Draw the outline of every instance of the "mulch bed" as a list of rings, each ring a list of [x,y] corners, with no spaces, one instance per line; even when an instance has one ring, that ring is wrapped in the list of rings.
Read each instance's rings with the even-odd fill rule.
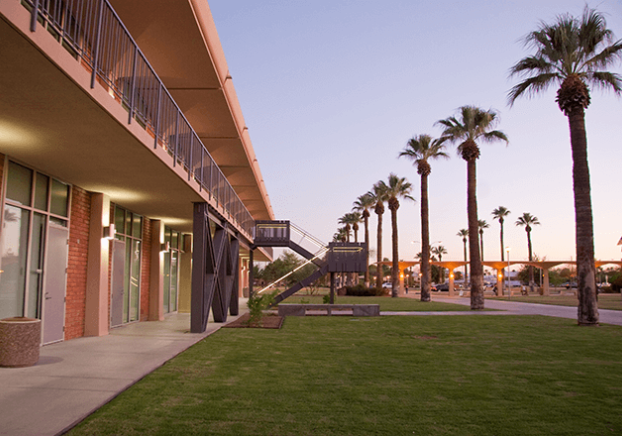
[[[246,313],[235,320],[222,326],[224,328],[253,328],[276,329],[281,329],[284,319],[285,318],[277,315],[268,314],[263,316],[261,326],[257,325],[249,325],[247,324],[250,317],[250,313]]]

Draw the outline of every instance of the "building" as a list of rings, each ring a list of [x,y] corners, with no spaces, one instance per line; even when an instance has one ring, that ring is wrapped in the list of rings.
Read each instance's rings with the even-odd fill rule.
[[[236,310],[237,299],[248,285],[248,261],[253,240],[254,221],[275,219],[208,5],[206,0],[1,0],[0,5],[0,165],[0,319],[15,316],[42,318],[42,343],[107,334],[112,327],[138,321],[161,320],[167,312],[192,312],[192,331],[204,330],[210,305],[216,319],[225,319],[228,309]],[[270,260],[271,248],[255,249],[255,259]]]

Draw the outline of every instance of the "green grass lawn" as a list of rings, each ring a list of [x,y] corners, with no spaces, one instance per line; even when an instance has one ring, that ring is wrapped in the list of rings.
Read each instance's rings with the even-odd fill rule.
[[[570,306],[577,307],[578,305],[578,300],[576,296],[572,295],[560,295],[549,296],[531,295],[529,296],[512,296],[509,300],[523,302],[544,304]],[[622,310],[622,298],[620,294],[599,294],[598,299],[598,308],[603,309]],[[509,297],[505,296],[503,297],[485,297],[491,299],[507,301]]]
[[[622,435],[622,328],[617,326],[577,327],[576,321],[536,316],[433,316],[427,317],[288,317],[282,330],[222,329],[155,371],[78,425],[69,435],[478,435]]]

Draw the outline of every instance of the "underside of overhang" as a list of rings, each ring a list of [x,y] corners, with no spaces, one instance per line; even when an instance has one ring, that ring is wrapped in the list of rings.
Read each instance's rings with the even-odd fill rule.
[[[159,0],[109,0],[125,25],[216,162],[227,177],[235,172],[237,176],[229,181],[255,219],[274,219],[274,215],[235,92],[215,26],[206,0],[185,0],[181,1]],[[244,197],[240,196],[241,191],[247,192]],[[255,189],[248,190],[253,184]]]

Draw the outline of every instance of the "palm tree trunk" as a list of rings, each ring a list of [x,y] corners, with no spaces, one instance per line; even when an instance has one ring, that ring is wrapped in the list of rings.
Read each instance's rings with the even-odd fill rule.
[[[399,274],[399,267],[398,244],[397,214],[397,210],[391,209],[392,236],[392,298],[398,298]]]
[[[532,265],[530,265],[529,268],[529,287],[532,292],[534,291],[534,270]],[[530,235],[530,231],[527,231],[528,247],[529,261],[532,262],[533,260],[532,249],[532,245]]]
[[[365,286],[369,288],[369,235],[368,218],[366,215],[364,219],[365,231],[365,247],[366,251],[365,274],[364,278]]]
[[[501,261],[504,262],[504,243],[503,224],[503,219],[500,219],[500,241],[501,247],[500,245],[501,251]]]
[[[377,237],[377,267],[376,288],[381,291],[382,287],[383,269],[381,264],[382,258],[382,214],[378,214]]]
[[[578,309],[578,325],[597,325],[599,320],[597,300],[593,234],[593,224],[591,200],[589,170],[587,156],[587,141],[585,128],[584,111],[582,107],[577,107],[568,115],[570,131],[573,162],[573,184],[575,204],[576,238],[576,254],[578,293],[579,302]]]
[[[467,255],[467,242],[466,238],[463,239],[464,251],[464,260],[466,263],[468,258]],[[465,264],[464,269],[464,285],[466,289],[467,283],[468,268],[467,264]]]
[[[430,264],[429,222],[428,191],[428,176],[423,174],[421,176],[421,221],[422,243],[422,249],[421,266],[420,270],[421,274],[421,296],[420,298],[422,302],[428,302],[431,300],[430,293],[430,283],[431,279]]]
[[[476,159],[472,158],[467,161],[467,178],[468,182],[467,195],[467,206],[469,230],[469,249],[471,272],[471,289],[470,293],[471,305],[471,310],[480,310],[484,309],[483,281],[483,273],[480,255],[477,206],[476,189]]]

